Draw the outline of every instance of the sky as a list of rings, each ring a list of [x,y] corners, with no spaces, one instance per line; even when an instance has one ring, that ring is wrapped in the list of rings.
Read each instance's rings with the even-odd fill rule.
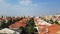
[[[52,15],[58,13],[60,13],[60,0],[0,0],[0,15],[13,16],[34,16],[47,15]]]

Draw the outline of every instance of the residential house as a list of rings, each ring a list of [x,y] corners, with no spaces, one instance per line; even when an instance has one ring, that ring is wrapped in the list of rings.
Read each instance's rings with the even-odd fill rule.
[[[28,19],[24,18],[26,19],[22,19],[21,21],[16,22],[9,26],[10,29],[18,28],[22,26],[25,27],[26,25],[26,23]]]
[[[3,28],[5,29],[0,30],[0,34],[18,34],[20,33],[13,30],[7,28]]]

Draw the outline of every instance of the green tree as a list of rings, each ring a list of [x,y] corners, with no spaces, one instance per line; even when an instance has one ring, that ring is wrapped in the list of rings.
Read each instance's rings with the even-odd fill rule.
[[[21,30],[25,28],[23,27],[22,25],[19,29]]]
[[[27,32],[28,30],[29,34],[34,33],[34,25],[35,27],[34,17],[30,18],[30,19],[27,23],[27,27],[26,25],[27,28]]]

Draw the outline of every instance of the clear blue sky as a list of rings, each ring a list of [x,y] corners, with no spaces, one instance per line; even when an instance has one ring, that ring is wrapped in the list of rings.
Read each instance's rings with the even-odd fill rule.
[[[60,0],[0,0],[0,15],[4,15],[15,16],[25,16],[29,15],[30,16],[34,16],[47,15],[52,15],[58,13],[60,13]]]

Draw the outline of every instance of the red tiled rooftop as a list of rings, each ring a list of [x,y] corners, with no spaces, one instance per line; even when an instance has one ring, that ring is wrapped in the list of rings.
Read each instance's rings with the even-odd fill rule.
[[[27,24],[23,24],[18,22],[18,23],[13,24],[8,27],[11,28],[19,28],[21,26],[25,27],[26,25]]]
[[[40,34],[44,34],[45,33],[40,31],[42,30],[46,30],[46,27],[48,27],[48,29],[49,32],[46,34],[58,34],[56,32],[60,31],[60,25],[54,24],[50,26],[49,27],[47,26],[44,28],[40,28],[38,25],[38,27]]]
[[[9,28],[19,28],[21,26],[25,27],[26,25],[27,19],[23,19],[20,21],[16,22],[16,23],[9,26]]]
[[[60,31],[60,25],[54,24],[53,24],[50,26],[44,25],[43,27],[45,28],[40,28],[41,25],[36,25],[38,28],[38,30],[40,34],[44,34],[45,33],[40,30],[42,30],[46,31],[46,29],[47,27],[49,32],[46,34],[58,34],[56,32]],[[40,20],[36,18],[34,21],[39,22],[36,20]],[[60,18],[57,19],[60,20]]]

